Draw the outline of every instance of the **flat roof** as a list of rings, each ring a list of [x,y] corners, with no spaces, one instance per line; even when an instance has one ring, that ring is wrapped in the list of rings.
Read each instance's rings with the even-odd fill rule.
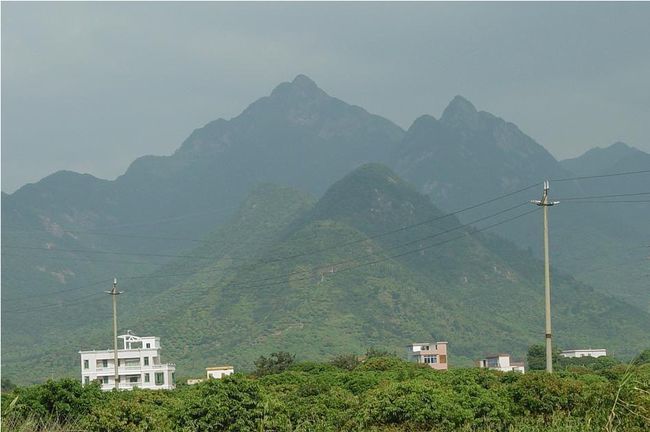
[[[234,367],[229,365],[224,365],[226,366],[220,366],[206,367],[206,370],[223,370],[234,369]]]
[[[118,347],[118,354],[122,352],[127,352],[148,351],[157,351],[161,348],[139,348],[123,349],[119,349]],[[81,350],[77,352],[81,354],[92,353],[112,353],[115,351],[112,349],[104,349],[102,350]]]
[[[408,347],[416,345],[431,345],[442,344],[446,344],[449,342],[445,341],[438,341],[440,342],[435,342],[417,343],[413,343],[406,345]]]
[[[583,349],[570,349],[560,351],[562,352],[568,352],[585,351],[606,351],[606,349],[604,348],[585,348]]]

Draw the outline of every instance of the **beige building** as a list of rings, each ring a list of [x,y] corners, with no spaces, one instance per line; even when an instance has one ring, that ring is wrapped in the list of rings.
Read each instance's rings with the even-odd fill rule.
[[[430,367],[437,370],[448,370],[447,346],[447,342],[433,342],[431,343],[414,343],[407,346],[407,357],[408,361],[418,363],[426,364]]]
[[[206,367],[206,379],[219,379],[229,375],[234,374],[234,367],[229,365],[222,366]],[[190,385],[197,384],[204,381],[205,379],[188,379],[187,384]]]

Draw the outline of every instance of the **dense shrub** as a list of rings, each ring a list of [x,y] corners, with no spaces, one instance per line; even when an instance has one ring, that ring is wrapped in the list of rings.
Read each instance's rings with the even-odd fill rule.
[[[79,426],[83,430],[102,432],[137,432],[170,430],[172,425],[168,415],[173,407],[174,399],[170,391],[152,391],[136,389],[128,392],[110,392],[106,394],[104,400],[100,403],[93,405],[90,411],[80,422]]]
[[[23,417],[34,416],[45,419],[53,419],[60,422],[72,421],[85,414],[97,403],[101,396],[101,391],[98,383],[94,383],[84,386],[77,380],[71,379],[63,379],[61,380],[49,380],[44,384],[27,387],[21,387],[14,390],[11,403],[3,408],[3,416],[14,416]]]
[[[474,417],[471,410],[463,406],[461,397],[451,389],[442,388],[430,381],[416,380],[401,382],[391,382],[368,392],[361,404],[360,415],[364,425],[401,424],[405,423],[417,428],[429,428],[433,425],[445,429],[453,429],[467,422]]]
[[[62,380],[2,393],[2,429],[21,431],[62,431],[82,430],[90,432],[243,431],[257,430],[280,431],[437,431],[454,430],[484,432],[507,430],[524,432],[613,430],[632,432],[650,431],[650,364],[638,366],[613,365],[596,368],[577,366],[549,375],[544,372],[504,373],[475,368],[438,371],[392,357],[372,357],[350,371],[330,364],[308,363],[291,364],[285,370],[272,373],[231,376],[169,391],[142,390],[101,392],[97,383],[83,387],[77,380]]]
[[[205,431],[247,431],[256,429],[263,416],[263,408],[259,385],[255,382],[240,376],[234,375],[218,380],[208,380],[185,392],[180,404],[173,414],[173,422],[183,430],[200,432]]]

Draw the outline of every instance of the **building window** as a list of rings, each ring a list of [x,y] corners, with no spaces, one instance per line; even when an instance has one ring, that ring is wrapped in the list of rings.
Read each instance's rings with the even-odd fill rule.
[[[84,384],[89,384],[89,378],[90,377],[86,376],[84,378]]]
[[[109,379],[108,376],[104,376],[103,378],[102,376],[102,381],[104,384],[108,384],[109,383]]]
[[[108,360],[104,359],[103,361],[102,359],[102,366],[103,368],[107,368],[108,366]]]
[[[144,360],[144,366],[148,366],[149,364],[149,357],[145,357]]]
[[[174,384],[175,384],[175,372],[172,372],[171,377],[171,383]]]
[[[151,346],[151,344],[150,343],[146,343],[146,348],[150,348]]]
[[[84,369],[88,369],[89,367],[89,360],[85,359],[84,362]]]
[[[430,355],[422,357],[425,364],[434,364],[438,362],[437,355]]]
[[[155,373],[155,384],[158,385],[163,385],[164,383],[164,373]]]
[[[129,382],[132,383],[137,383],[138,381],[138,377],[136,376],[131,376],[133,377],[129,377]]]
[[[150,375],[149,373],[145,373],[144,376],[144,381],[145,383],[149,383],[150,381]]]

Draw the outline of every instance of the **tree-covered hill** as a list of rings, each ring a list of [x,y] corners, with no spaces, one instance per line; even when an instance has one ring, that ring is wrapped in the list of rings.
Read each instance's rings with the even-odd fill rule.
[[[559,163],[540,145],[509,122],[475,108],[465,98],[454,98],[439,120],[424,115],[405,133],[391,122],[326,94],[311,79],[300,75],[254,103],[232,120],[219,119],[193,132],[173,155],[140,157],[118,180],[110,181],[71,172],[59,172],[9,195],[2,193],[2,370],[17,374],[31,364],[33,376],[11,377],[22,383],[73,370],[77,348],[110,345],[110,313],[104,293],[116,275],[127,293],[119,299],[122,328],[164,335],[170,354],[198,370],[204,361],[230,361],[246,365],[259,347],[298,346],[309,358],[337,349],[366,347],[369,342],[401,346],[404,338],[457,336],[456,354],[466,359],[494,345],[521,349],[539,335],[540,264],[531,257],[541,252],[540,215],[533,214],[498,225],[491,231],[513,241],[514,245],[479,229],[527,210],[524,206],[488,219],[482,218],[538,197],[542,178],[560,179],[648,169],[647,153],[621,150]],[[648,319],[636,308],[650,308],[647,278],[648,203],[589,204],[583,197],[644,191],[644,175],[552,182],[551,196],[564,202],[551,210],[552,265],[578,277],[555,275],[558,310],[557,328],[577,344],[613,341],[614,349],[634,350],[625,338],[637,335]],[[364,162],[384,162],[415,186],[405,185],[397,176],[374,164],[327,188]],[[448,218],[442,214],[488,200],[494,201]],[[403,231],[399,227],[429,219],[438,221]],[[321,338],[322,343],[303,347],[302,337]],[[269,182],[279,185],[255,189],[257,184]],[[492,199],[519,190],[505,199]],[[609,299],[614,295],[628,304]]]

